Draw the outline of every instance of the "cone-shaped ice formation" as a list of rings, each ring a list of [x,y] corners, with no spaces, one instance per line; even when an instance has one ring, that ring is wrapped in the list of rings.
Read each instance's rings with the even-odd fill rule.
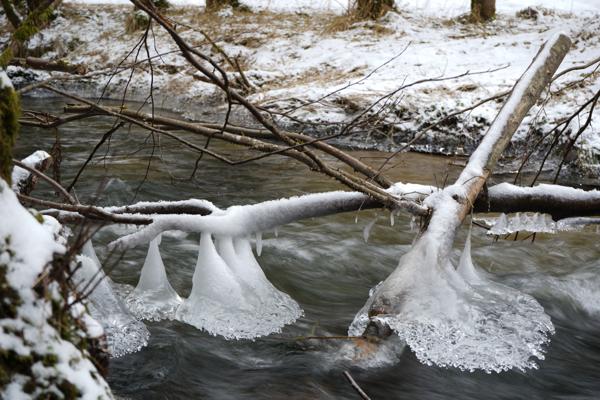
[[[102,268],[101,264],[93,246],[91,239],[89,239],[83,246],[81,250],[82,250],[82,255],[83,255],[90,258],[95,264],[98,270]],[[111,279],[109,278],[107,277],[107,279]]]
[[[278,291],[269,283],[253,256],[249,259],[247,251],[251,254],[250,244],[246,239],[240,247],[243,252],[239,256],[230,238],[222,239],[220,247],[223,258],[217,251],[209,233],[203,233],[200,242],[200,248],[197,265],[194,273],[192,291],[189,298],[185,300],[176,312],[176,318],[214,335],[221,335],[228,339],[249,339],[270,334],[280,330],[282,326],[295,320],[301,313],[298,306],[286,295]]]
[[[275,288],[267,278],[253,254],[249,240],[245,238],[237,238],[233,240],[229,237],[220,237],[218,241],[218,251],[243,286],[248,287],[247,303],[253,306],[255,316],[260,322],[261,327],[257,329],[267,334],[281,331],[282,327],[293,322],[302,315],[302,311],[298,304],[288,295]]]
[[[91,242],[87,242],[84,251],[91,256],[81,255],[76,258],[81,265],[73,276],[78,289],[88,295],[88,308],[92,317],[98,321],[103,328],[107,338],[109,351],[112,357],[118,357],[138,351],[148,343],[149,332],[143,323],[135,319],[120,299],[115,294],[111,286],[109,277],[105,276],[98,263]]]
[[[230,339],[254,337],[247,325],[250,308],[246,306],[243,289],[225,262],[218,254],[214,246],[210,233],[202,233],[200,241],[200,248],[196,267],[194,272],[192,290],[189,297],[181,304],[176,313],[176,319],[194,326],[199,329],[203,329],[214,335],[220,335]]]
[[[391,327],[411,348],[421,362],[472,371],[478,369],[497,372],[514,368],[521,369],[537,367],[532,357],[543,359],[543,346],[554,329],[549,317],[533,297],[510,288],[490,281],[476,272],[471,262],[469,236],[459,271],[455,270],[448,258],[440,256],[439,247],[430,237],[420,241],[400,259],[400,266],[375,290],[365,306],[357,315],[349,330],[350,335],[361,335],[369,320],[367,313],[379,298],[393,299],[388,314],[377,317]]]
[[[164,319],[173,319],[177,308],[181,305],[182,300],[169,283],[159,249],[161,239],[160,235],[150,242],[148,252],[143,266],[138,284],[132,293],[127,297],[125,301],[130,310],[137,318],[157,321]]]
[[[457,272],[461,275],[463,279],[469,283],[474,284],[481,283],[481,279],[475,270],[472,260],[471,253],[471,229],[470,227],[463,251],[460,258],[458,267],[457,268]]]

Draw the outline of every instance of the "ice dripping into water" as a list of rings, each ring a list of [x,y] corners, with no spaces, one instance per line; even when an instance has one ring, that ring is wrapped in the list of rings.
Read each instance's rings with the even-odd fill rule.
[[[262,252],[262,234],[261,232],[257,232],[256,235],[256,251],[258,256],[261,256]]]
[[[160,235],[150,242],[148,252],[142,268],[139,281],[135,289],[126,297],[125,301],[130,310],[137,318],[157,321],[164,319],[173,319],[176,310],[182,302],[182,300],[172,287],[168,280],[163,262],[160,254],[159,247],[161,237]]]
[[[143,323],[137,320],[128,310],[125,305],[115,294],[111,286],[111,279],[104,274],[99,263],[91,242],[87,242],[83,250],[87,254],[78,256],[76,260],[82,264],[74,274],[74,280],[79,290],[89,293],[87,306],[93,318],[98,321],[103,328],[107,338],[109,351],[112,357],[118,357],[138,351],[148,344],[149,332]]]
[[[363,238],[366,244],[367,243],[370,236],[370,233],[373,227],[377,221],[377,217],[376,217],[366,225],[363,230]]]
[[[228,255],[226,259],[231,268],[234,269],[233,264],[246,269],[250,272],[238,275],[250,287],[260,300],[258,305],[257,312],[258,318],[262,320],[265,332],[271,333],[280,331],[283,326],[291,323],[304,314],[298,303],[287,294],[282,292],[273,286],[267,278],[258,262],[254,256],[249,240],[245,238],[237,238],[233,240],[233,249],[235,253],[231,252],[231,247],[229,247]],[[231,243],[231,238],[226,238],[225,243]],[[228,258],[235,255],[236,259],[229,261]]]
[[[557,226],[550,215],[538,213],[516,213],[516,214],[509,216],[502,214],[494,221],[492,227],[486,232],[490,235],[505,235],[520,231],[546,233],[555,233],[557,230]]]
[[[253,256],[249,241],[245,239],[236,240],[235,248],[231,238],[221,238],[219,245],[221,255],[217,252],[210,233],[202,233],[198,260],[194,274],[192,291],[189,298],[185,300],[176,312],[177,319],[204,330],[214,335],[221,335],[228,339],[250,339],[280,331],[282,326],[292,322],[302,314],[297,304],[288,296],[280,292],[270,284]]]
[[[442,258],[432,240],[419,241],[412,249],[401,258],[399,268],[374,291],[367,303],[355,318],[349,329],[349,336],[361,335],[369,321],[368,312],[377,297],[395,298],[394,306],[388,313],[374,318],[389,325],[412,350],[420,361],[426,364],[472,371],[479,369],[489,372],[498,372],[513,369],[537,368],[533,358],[544,359],[544,346],[549,340],[548,336],[554,333],[554,328],[550,319],[538,302],[532,297],[516,290],[490,281],[476,272],[470,257],[470,235],[457,271],[447,258]]]
[[[197,328],[205,330],[214,335],[220,335],[229,339],[246,337],[244,326],[240,326],[240,322],[244,321],[243,317],[251,311],[246,305],[243,294],[243,289],[224,261],[217,253],[210,233],[201,233],[199,253],[196,266],[193,276],[192,290],[188,298],[181,304],[176,313],[176,318]]]

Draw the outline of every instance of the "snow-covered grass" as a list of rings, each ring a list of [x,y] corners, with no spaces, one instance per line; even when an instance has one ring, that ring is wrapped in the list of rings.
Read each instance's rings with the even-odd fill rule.
[[[498,19],[485,25],[464,23],[460,16],[468,10],[468,0],[397,0],[399,13],[390,13],[379,21],[357,22],[340,31],[334,22],[349,4],[341,0],[300,1],[268,0],[246,0],[253,13],[225,11],[209,15],[202,13],[203,2],[183,0],[168,11],[169,16],[180,23],[178,33],[205,52],[211,48],[198,29],[202,29],[230,56],[238,59],[255,90],[249,98],[258,104],[278,110],[288,110],[306,104],[294,113],[297,118],[326,123],[349,121],[361,110],[402,85],[420,80],[469,74],[454,79],[423,83],[407,88],[378,106],[387,105],[382,123],[394,129],[393,140],[383,135],[355,134],[344,142],[361,147],[391,149],[408,140],[423,125],[493,95],[510,89],[529,64],[542,43],[558,31],[565,31],[575,43],[560,69],[580,65],[600,55],[600,3],[578,0],[498,1]],[[135,45],[142,32],[125,33],[125,21],[132,7],[117,0],[108,5],[67,3],[51,26],[33,39],[28,47],[48,58],[61,58],[74,63],[84,63],[94,70],[117,65]],[[223,101],[223,96],[212,86],[198,79],[199,75],[175,52],[176,46],[160,29],[154,28],[155,44],[150,39],[149,54],[173,52],[154,59],[155,96],[160,106],[182,112],[193,118],[207,118],[202,104]],[[418,150],[438,152],[470,152],[500,108],[500,102],[490,102],[429,132],[419,143]],[[536,106],[515,137],[515,141],[527,142],[528,124],[537,116],[534,132],[541,132],[574,110],[600,88],[597,72],[586,79],[586,85],[579,85],[549,98],[544,110]],[[587,165],[599,170],[600,137],[597,116],[579,140],[578,147]],[[127,94],[133,99],[145,100],[149,92],[150,68],[139,64]],[[99,95],[109,76],[97,75],[77,84],[61,83],[88,96]],[[111,79],[106,96],[120,99],[129,75],[126,71]],[[565,75],[553,84],[554,90],[591,72],[594,66]],[[538,12],[534,18],[518,17],[515,12],[531,5]],[[142,48],[137,59],[146,59],[146,50]],[[222,62],[226,69],[235,74],[234,68]],[[571,127],[576,131],[578,122],[574,120]],[[134,62],[135,52],[127,61]],[[223,58],[213,50],[216,59]]]

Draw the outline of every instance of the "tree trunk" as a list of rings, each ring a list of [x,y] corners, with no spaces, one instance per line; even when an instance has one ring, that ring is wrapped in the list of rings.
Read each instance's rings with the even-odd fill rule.
[[[471,17],[474,22],[488,21],[495,18],[496,9],[495,4],[495,0],[471,0]]]
[[[219,9],[223,7],[229,6],[233,8],[236,8],[240,6],[239,0],[206,0],[206,10],[215,10]]]
[[[433,211],[424,232],[413,245],[412,249],[426,249],[426,254],[438,260],[449,260],[456,232],[471,209],[490,174],[514,133],[529,110],[535,103],[544,89],[549,84],[554,73],[570,48],[571,42],[567,36],[559,33],[544,44],[529,67],[514,86],[510,96],[506,101],[479,145],[473,153],[455,184],[447,187],[437,194],[433,204]],[[404,303],[405,296],[404,287],[395,282],[401,275],[394,272],[402,270],[402,261],[397,268],[378,288],[370,299],[368,305],[369,324],[364,334],[385,337],[392,332],[378,320],[377,316],[398,314]]]
[[[19,127],[18,120],[20,113],[19,99],[12,86],[11,82],[4,71],[0,68],[0,177],[10,185],[11,183],[12,159],[12,153],[13,147],[19,132]]]
[[[21,22],[20,18],[16,12],[11,1],[12,0],[1,0],[0,2],[5,12],[5,14],[7,18],[13,27],[15,29],[16,29],[20,26]]]
[[[376,19],[384,15],[388,11],[394,7],[394,0],[356,0],[355,6],[358,18],[363,19]]]

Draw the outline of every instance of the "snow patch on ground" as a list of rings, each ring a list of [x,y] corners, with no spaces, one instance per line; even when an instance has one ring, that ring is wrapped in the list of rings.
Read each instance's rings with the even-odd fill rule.
[[[579,1],[518,1],[498,2],[498,19],[485,25],[464,23],[459,18],[469,7],[469,1],[448,0],[440,2],[406,0],[397,2],[400,13],[389,13],[380,20],[356,23],[345,30],[335,30],[335,17],[348,6],[346,1],[314,1],[253,0],[244,2],[256,11],[252,13],[224,13],[208,16],[201,11],[202,2],[178,2],[168,13],[179,24],[178,31],[188,42],[206,52],[212,48],[198,29],[202,29],[230,56],[238,59],[255,90],[248,98],[260,105],[278,111],[293,111],[293,117],[321,124],[314,133],[323,134],[326,124],[351,121],[362,110],[380,99],[371,113],[378,113],[377,124],[356,131],[340,140],[344,144],[362,148],[395,149],[409,141],[419,129],[454,111],[474,104],[495,94],[509,90],[531,62],[541,44],[558,32],[565,32],[573,39],[573,46],[559,70],[581,65],[600,55],[600,3]],[[125,21],[133,6],[112,3],[108,5],[67,3],[50,27],[34,37],[28,46],[47,57],[85,64],[93,71],[99,72],[108,65],[114,67],[133,49],[143,32],[126,33]],[[155,42],[150,40],[148,52],[153,61],[155,105],[181,112],[193,119],[213,119],[215,110],[204,105],[224,102],[224,97],[214,87],[199,79],[197,74],[176,51],[176,47],[161,29],[154,29]],[[501,102],[492,101],[456,118],[451,118],[422,137],[414,147],[417,151],[470,154],[500,108]],[[586,83],[555,94],[546,103],[535,106],[515,136],[514,143],[524,144],[539,137],[555,123],[573,111],[600,88],[599,73],[587,77]],[[113,77],[105,70],[78,82],[62,81],[60,85],[79,94],[121,99],[129,77],[128,70]],[[600,137],[596,115],[591,125],[578,141],[578,155],[591,174],[600,174]],[[144,63],[137,66],[127,93],[131,99],[145,100],[149,95],[150,68]],[[554,92],[594,71],[592,67],[564,75],[551,86]],[[129,55],[124,64],[147,58],[146,48]],[[439,79],[413,85],[382,101],[383,96],[405,85],[428,79]],[[530,6],[536,10],[535,17],[516,16],[517,11]],[[234,77],[237,73],[217,54],[213,54]],[[17,67],[9,67],[13,76],[28,74]],[[575,132],[581,122],[575,119],[569,128]],[[36,79],[48,78],[48,74],[38,73]],[[521,148],[517,146],[510,151],[517,153]],[[438,80],[453,75],[455,79]]]

